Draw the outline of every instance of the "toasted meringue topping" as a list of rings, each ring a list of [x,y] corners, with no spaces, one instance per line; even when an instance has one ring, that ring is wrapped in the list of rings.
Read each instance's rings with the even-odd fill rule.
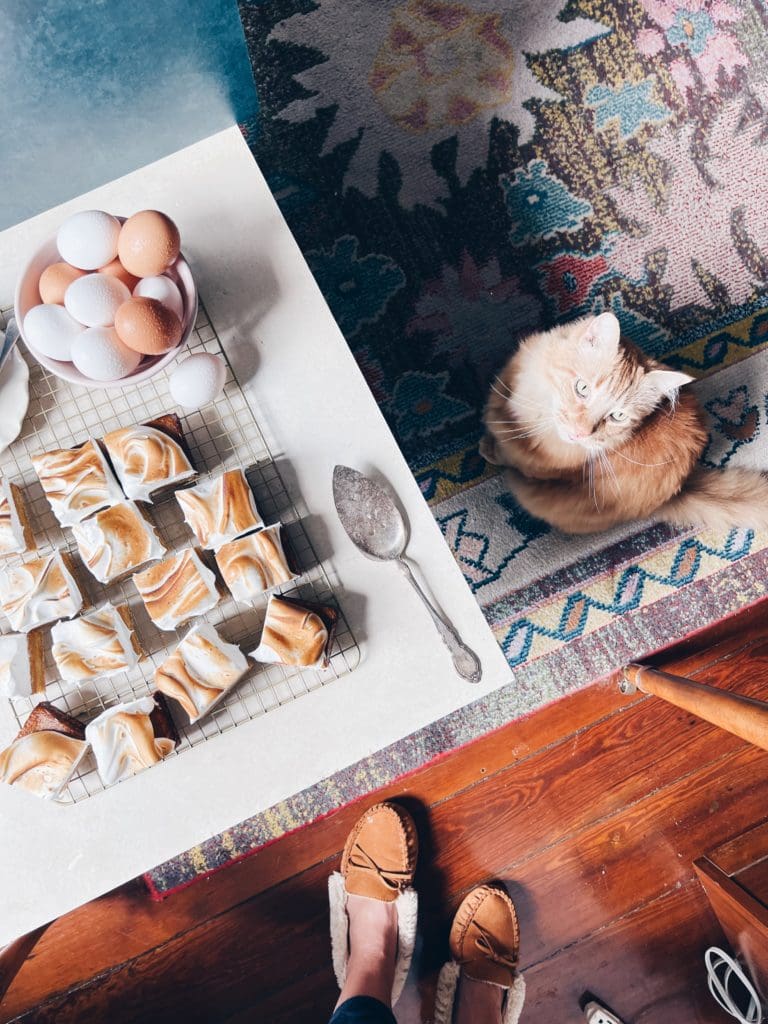
[[[12,785],[17,785],[43,798],[53,798],[64,785],[72,773],[76,763],[86,747],[86,742],[53,731],[41,730],[16,739],[10,746],[0,752],[0,781]]]
[[[24,531],[17,508],[13,490],[8,482],[3,481],[0,487],[0,556],[26,552],[27,546]]]
[[[246,604],[253,604],[256,598],[265,591],[296,578],[288,566],[281,539],[280,523],[225,544],[216,552],[216,561],[226,585],[236,600]]]
[[[132,702],[121,704],[106,710],[86,726],[86,741],[91,744],[96,760],[98,772],[105,785],[111,785],[157,763],[175,748],[175,743],[170,738],[157,738],[149,716],[156,705],[151,697],[145,697]]]
[[[318,668],[325,664],[329,633],[320,616],[307,608],[288,602],[277,596],[272,596],[269,601],[263,630],[259,646],[250,656],[260,662]]]
[[[63,680],[74,682],[101,677],[108,677],[135,667],[140,661],[133,642],[133,632],[126,623],[119,609],[108,603],[71,621],[58,623],[52,630],[53,656]]]
[[[30,638],[27,634],[5,634],[0,637],[0,695],[8,698],[22,696],[30,696],[33,691],[33,677],[31,661]]]
[[[127,496],[134,500],[151,501],[152,494],[168,486],[194,477],[196,473],[180,445],[167,434],[153,427],[135,426],[113,431],[104,436],[103,440],[117,475]]]
[[[176,498],[182,509],[186,521],[203,547],[215,549],[224,543],[262,526],[263,522],[257,510],[252,492],[241,468],[226,472],[211,480],[204,481],[193,487],[176,493]]]
[[[153,528],[146,520],[133,502],[123,502],[101,511],[91,518],[73,526],[72,531],[82,559],[95,578],[103,583],[109,583],[150,561],[161,557],[168,551],[158,538]]]
[[[59,449],[34,455],[31,460],[46,496],[59,522],[65,526],[71,526],[100,509],[107,507],[123,500],[122,492],[97,444],[89,439],[78,447],[71,449]]]
[[[26,632],[45,624],[76,615],[83,606],[83,599],[78,586],[67,567],[59,551],[11,568],[0,570],[0,607],[15,631]]]
[[[236,645],[225,642],[211,625],[204,623],[196,626],[185,636],[176,649],[155,672],[155,681],[158,689],[178,702],[187,714],[191,722],[197,721],[244,675],[248,667],[247,659]]]
[[[219,600],[214,573],[204,565],[193,548],[185,550],[132,577],[152,621],[161,629],[172,630],[194,616],[201,615],[213,608]]]

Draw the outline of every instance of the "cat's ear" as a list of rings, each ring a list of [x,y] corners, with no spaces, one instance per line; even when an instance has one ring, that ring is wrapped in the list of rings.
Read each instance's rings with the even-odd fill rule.
[[[618,350],[620,335],[620,325],[618,320],[612,312],[605,312],[589,320],[582,336],[582,342],[608,355],[615,354]]]
[[[670,370],[652,370],[647,373],[645,377],[645,383],[659,393],[668,397],[672,397],[675,392],[681,387],[695,380],[695,378],[687,374],[681,372]]]

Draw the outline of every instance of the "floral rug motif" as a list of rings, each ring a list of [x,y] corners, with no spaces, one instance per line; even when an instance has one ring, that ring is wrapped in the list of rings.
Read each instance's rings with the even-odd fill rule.
[[[625,584],[600,604],[571,600],[568,580],[599,578],[613,548],[608,537],[585,554],[579,542],[570,543],[518,508],[477,452],[481,413],[490,380],[524,333],[587,313],[612,309],[627,335],[655,357],[705,377],[758,350],[768,339],[768,196],[768,10],[759,0],[382,0],[349,0],[269,0],[240,5],[261,102],[260,119],[243,130],[447,540],[513,667],[542,655],[629,608]],[[530,552],[554,549],[571,572],[537,558],[538,581],[529,577]],[[639,532],[635,568],[660,545],[659,531]],[[546,628],[531,612],[532,587],[549,591]],[[661,593],[632,572],[633,600],[651,604]],[[703,558],[687,582],[705,571]]]
[[[761,453],[768,393],[760,353],[768,338],[768,9],[760,0],[282,0],[239,0],[260,101],[259,119],[243,126],[244,134],[467,580],[515,672],[514,693],[495,697],[455,727],[440,722],[438,750],[429,733],[382,755],[371,775],[380,784],[409,768],[412,753],[438,752],[545,702],[762,596],[767,540],[744,530],[713,537],[644,524],[587,541],[564,538],[518,508],[477,452],[482,408],[493,375],[525,333],[592,312],[614,310],[627,337],[655,356],[700,378],[713,428],[705,463],[722,466]],[[322,785],[286,818],[300,821],[325,807]],[[227,852],[220,844],[203,858],[214,865]],[[336,791],[350,798],[361,793],[336,780]]]

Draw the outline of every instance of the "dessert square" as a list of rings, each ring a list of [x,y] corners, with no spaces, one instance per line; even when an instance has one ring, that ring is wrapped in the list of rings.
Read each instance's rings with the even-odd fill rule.
[[[201,615],[215,607],[220,599],[214,573],[204,564],[195,550],[188,548],[133,576],[134,583],[152,621],[162,630],[174,630],[193,617]]]
[[[0,556],[5,556],[13,554],[21,554],[35,550],[36,545],[28,518],[22,491],[17,485],[3,480],[0,486]]]
[[[32,455],[31,460],[45,495],[59,523],[63,526],[72,526],[101,509],[122,501],[123,493],[96,442],[89,439],[80,445],[69,449],[57,449]]]
[[[56,551],[50,554],[31,560],[17,566],[0,569],[0,609],[6,617],[14,631],[25,633],[50,623],[77,615],[86,603],[74,575],[72,564],[68,553]]]
[[[75,683],[100,677],[108,677],[134,668],[144,655],[133,629],[132,617],[128,605],[114,607],[110,602],[73,620],[59,623],[52,628],[52,653],[62,680]]]
[[[223,640],[214,627],[207,623],[200,623],[190,630],[172,653],[155,672],[155,683],[159,691],[178,702],[187,714],[191,723],[196,722],[230,691],[249,669],[247,659],[237,646]]]
[[[104,711],[86,726],[85,736],[93,751],[99,775],[104,785],[110,785],[132,776],[157,763],[175,749],[179,739],[162,695],[119,704]]]
[[[55,799],[71,777],[80,758],[87,748],[84,726],[76,719],[47,702],[42,702],[33,709],[23,727],[9,746],[0,752],[0,782],[18,786],[45,799]]]
[[[152,527],[134,502],[122,502],[100,511],[90,518],[73,526],[72,530],[81,558],[93,576],[101,583],[108,584],[120,579],[150,561],[160,558],[168,552]]]
[[[180,484],[193,481],[197,475],[186,452],[181,422],[176,414],[168,414],[145,424],[122,428],[110,432],[101,439],[127,498],[150,503],[163,492]]]
[[[263,521],[256,507],[252,492],[242,469],[233,469],[225,472],[217,477],[203,481],[190,488],[177,492],[175,496],[182,509],[186,521],[203,548],[216,549],[226,542],[263,526]]]
[[[245,604],[254,604],[259,596],[275,586],[289,582],[297,578],[288,565],[281,538],[281,527],[279,523],[260,531],[244,536],[223,545],[216,553],[215,558],[222,577],[235,600]]]
[[[13,633],[0,636],[0,695],[7,698],[18,697],[25,697],[44,692],[45,687],[42,636],[40,631],[25,634]]]
[[[266,617],[259,645],[250,655],[257,662],[314,668],[326,668],[339,613],[331,606],[299,601],[272,594],[268,603]]]

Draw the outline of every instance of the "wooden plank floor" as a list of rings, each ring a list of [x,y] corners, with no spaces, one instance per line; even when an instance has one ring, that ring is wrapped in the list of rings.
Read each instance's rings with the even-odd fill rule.
[[[701,960],[705,946],[723,939],[691,867],[693,859],[767,815],[768,755],[659,701],[642,695],[623,697],[611,682],[595,685],[436,762],[375,796],[399,796],[415,815],[423,844],[418,883],[421,896],[421,944],[397,1017],[407,1023],[431,1017],[435,972],[446,957],[446,935],[451,912],[468,888],[493,877],[505,881],[520,911],[528,998],[522,1024],[579,1024],[578,997],[592,990],[632,1024],[726,1024],[706,991]],[[136,881],[62,918],[51,927],[17,977],[0,1008],[0,1022],[166,1022],[301,1024],[325,1020],[336,996],[329,962],[326,878],[364,801],[281,841],[157,905]],[[653,659],[658,666],[768,700],[768,603],[749,610]]]

